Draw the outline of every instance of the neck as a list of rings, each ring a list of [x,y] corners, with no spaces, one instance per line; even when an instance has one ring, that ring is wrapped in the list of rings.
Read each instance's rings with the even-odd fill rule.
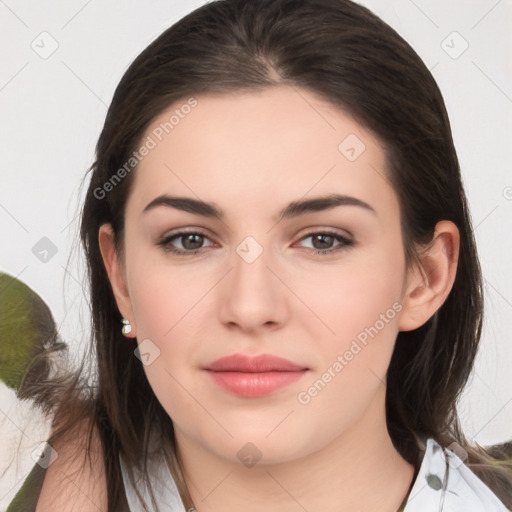
[[[320,450],[301,458],[277,464],[257,464],[250,468],[220,457],[181,436],[177,436],[178,443],[185,480],[197,512],[211,512],[221,510],[242,510],[246,512],[266,511],[295,512],[299,510],[348,511],[378,510],[382,512],[397,512],[410,487],[415,468],[402,458],[393,445],[387,429],[385,417],[385,391],[375,396],[375,401],[355,425],[342,433],[333,441]]]

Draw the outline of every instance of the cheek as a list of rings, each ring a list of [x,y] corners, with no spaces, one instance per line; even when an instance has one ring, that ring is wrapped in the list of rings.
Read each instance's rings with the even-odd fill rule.
[[[319,318],[310,315],[304,316],[302,330],[309,329],[309,338],[313,341],[309,352],[320,354],[311,379],[304,386],[297,400],[309,414],[328,414],[337,420],[330,425],[321,426],[324,435],[329,436],[333,424],[348,425],[364,411],[386,379],[386,374],[393,351],[398,330],[398,321],[401,308],[401,294],[404,275],[404,262],[391,244],[385,249],[363,251],[346,258],[337,268],[315,273],[313,277],[300,279],[301,289],[297,292],[308,299],[308,306]]]
[[[132,260],[133,271],[130,281],[130,298],[136,322],[137,337],[152,337],[165,343],[173,339],[182,326],[194,318],[194,309],[211,286],[212,276],[204,272],[200,276],[198,272],[184,266],[167,264],[159,259],[151,264],[138,265],[136,256]],[[141,255],[140,261],[149,260]]]
[[[345,396],[353,402],[357,395],[365,403],[364,395],[370,395],[379,385],[378,380],[385,377],[396,339],[398,318],[401,307],[398,294],[390,292],[388,288],[372,279],[366,280],[356,279],[352,281],[347,278],[337,289],[332,286],[328,298],[320,297],[316,298],[315,306],[332,332],[325,329],[325,333],[319,338],[317,333],[321,331],[316,323],[317,338],[312,338],[317,354],[321,353],[316,365],[314,377],[326,382],[333,382],[331,393],[326,394],[321,401],[328,407],[332,396]]]
[[[143,368],[154,394],[164,409],[171,418],[181,424],[187,425],[192,416],[188,413],[183,416],[183,411],[194,411],[197,416],[201,411],[195,411],[196,405],[187,390],[192,391],[187,376],[187,368],[186,363],[190,361],[193,348],[193,343],[186,336],[186,329],[187,321],[194,316],[191,311],[187,316],[187,300],[170,286],[164,286],[162,280],[154,281],[147,279],[144,283],[144,287],[138,288],[137,296],[133,303],[134,314],[137,320],[137,338],[140,354],[149,353],[149,360],[142,358]],[[192,420],[188,428],[193,428]]]
[[[317,340],[318,347],[328,347],[332,350],[341,350],[359,336],[363,340],[368,329],[375,327],[383,337],[391,337],[393,342],[397,329],[403,279],[403,263],[395,251],[391,257],[386,251],[368,251],[350,255],[340,264],[322,268],[313,273],[304,273],[302,278],[295,280],[297,295],[305,298],[309,310],[314,314],[302,315],[303,328],[308,328],[311,334],[311,339]]]
[[[197,272],[188,271],[183,268],[160,265],[143,265],[136,267],[136,258],[132,258],[133,269],[130,283],[132,308],[136,321],[136,332],[140,353],[149,353],[149,364],[144,364],[144,370],[155,395],[166,411],[173,419],[186,424],[192,415],[192,410],[201,415],[201,411],[195,411],[198,405],[189,393],[200,394],[198,389],[193,390],[190,381],[190,364],[202,339],[208,336],[200,331],[205,328],[205,318],[211,317],[205,309],[208,301],[202,300],[214,282],[211,275],[200,277]]]
[[[309,320],[312,343],[310,351],[321,353],[310,380],[305,383],[296,399],[300,413],[307,417],[328,417],[330,421],[315,426],[316,434],[325,439],[331,438],[341,430],[350,428],[365,412],[377,395],[383,391],[387,371],[395,344],[399,314],[402,308],[400,298],[402,276],[396,267],[396,271],[380,258],[359,258],[357,262],[342,268],[334,280],[332,274],[312,279],[310,283],[303,282],[305,287],[316,291],[309,295],[311,309],[317,311],[322,320],[329,328],[322,326],[316,318]]]

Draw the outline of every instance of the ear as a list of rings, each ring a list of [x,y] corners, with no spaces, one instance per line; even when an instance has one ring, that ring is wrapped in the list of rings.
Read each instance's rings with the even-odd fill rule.
[[[441,306],[444,302],[452,288],[455,278],[459,254],[460,238],[458,229],[452,221],[441,221],[436,224],[432,241],[419,255],[419,262],[409,271],[405,294],[402,302],[403,308],[400,316],[399,331],[408,331],[418,328],[428,321]]]
[[[130,299],[126,283],[126,277],[124,265],[116,252],[114,242],[114,234],[111,224],[102,224],[99,229],[98,238],[100,250],[118,308],[124,318],[128,319],[132,327],[131,332],[126,336],[135,338],[136,334],[135,323]]]

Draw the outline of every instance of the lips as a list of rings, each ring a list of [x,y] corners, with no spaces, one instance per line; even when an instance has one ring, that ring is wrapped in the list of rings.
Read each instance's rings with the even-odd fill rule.
[[[248,356],[241,354],[233,354],[219,359],[209,364],[204,368],[212,380],[224,390],[236,395],[246,397],[261,397],[269,394],[293,383],[301,378],[308,371],[307,367],[295,363],[286,359],[271,355],[265,354],[257,356]]]
[[[257,356],[247,356],[240,354],[235,354],[218,359],[206,367],[207,370],[223,372],[231,371],[232,372],[257,373],[280,371],[284,372],[306,370],[306,367],[296,364],[286,359],[275,356],[265,354]]]

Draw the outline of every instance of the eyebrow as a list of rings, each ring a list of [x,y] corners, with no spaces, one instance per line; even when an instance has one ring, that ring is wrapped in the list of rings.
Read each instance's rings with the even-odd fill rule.
[[[336,194],[312,198],[310,199],[291,202],[279,212],[279,220],[287,219],[310,213],[331,209],[340,206],[357,206],[376,214],[374,208],[367,203],[357,198],[349,196]],[[214,204],[187,197],[178,197],[165,194],[157,197],[150,202],[144,209],[142,213],[145,213],[159,206],[164,206],[210,218],[223,219],[225,213]]]

